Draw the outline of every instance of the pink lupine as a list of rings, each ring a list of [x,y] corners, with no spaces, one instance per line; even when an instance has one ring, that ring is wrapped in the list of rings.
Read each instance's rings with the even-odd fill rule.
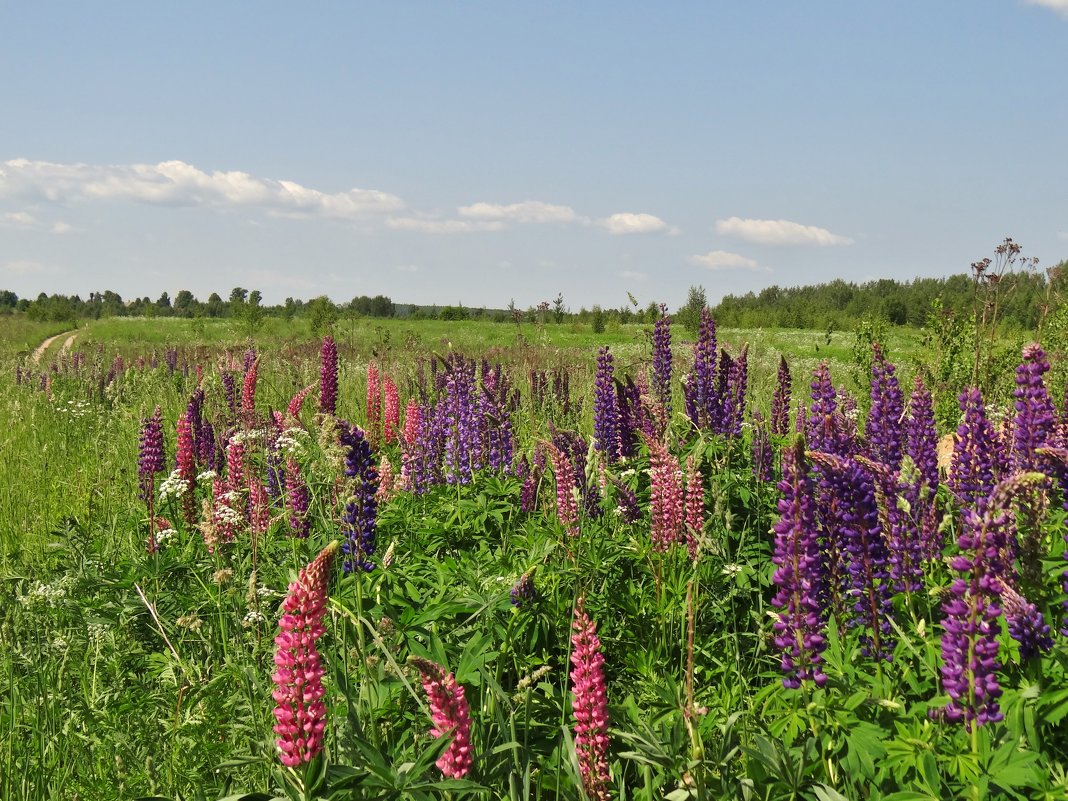
[[[256,358],[249,367],[245,375],[242,389],[241,406],[242,419],[246,427],[252,427],[255,418],[256,392],[258,373],[259,359]]]
[[[452,735],[452,742],[435,764],[446,778],[462,779],[470,771],[472,763],[471,726],[469,706],[465,696],[464,688],[456,682],[454,675],[435,663],[413,655],[408,661],[420,671],[423,687],[427,695],[433,726],[430,733],[435,738]]]
[[[578,536],[580,532],[578,506],[576,498],[577,488],[573,463],[570,458],[555,445],[551,443],[546,443],[546,448],[552,462],[555,479],[557,496],[557,517],[571,536]]]
[[[320,406],[320,413],[331,415],[336,414],[336,408],[338,389],[338,357],[336,344],[332,337],[328,335],[323,340],[321,348]]]
[[[396,480],[392,465],[387,456],[383,455],[380,461],[378,471],[379,485],[374,498],[381,504],[391,499],[397,493],[396,484]]]
[[[651,509],[651,536],[654,549],[658,551],[666,551],[674,543],[678,542],[686,520],[686,512],[683,488],[683,476],[678,462],[658,438],[645,437],[651,458],[649,468],[651,483],[650,505]]]
[[[402,434],[403,444],[409,446],[415,443],[419,431],[421,420],[421,408],[415,399],[410,399],[407,404],[405,414],[405,419]]]
[[[187,415],[183,415],[178,419],[177,426],[176,462],[180,478],[185,482],[186,489],[182,500],[183,515],[187,523],[192,523],[195,517],[194,500],[194,492],[196,480],[196,465],[192,425]]]
[[[325,672],[315,643],[325,631],[322,621],[325,610],[331,568],[339,544],[335,541],[322,550],[314,560],[300,571],[297,581],[290,584],[276,638],[275,671],[273,675],[276,724],[273,728],[283,765],[295,768],[312,761],[322,749],[326,718],[322,680]]]
[[[290,401],[287,407],[286,420],[298,420],[304,403],[309,394],[315,389],[317,385],[312,384],[297,392]]]
[[[696,559],[699,544],[698,538],[703,529],[705,519],[703,479],[695,457],[692,455],[687,458],[686,466],[685,499],[685,538],[689,555],[692,560]]]
[[[367,397],[366,408],[367,430],[372,443],[377,445],[381,431],[382,411],[382,390],[378,365],[373,361],[368,364],[367,375]]]
[[[234,523],[237,516],[230,505],[230,490],[227,480],[217,477],[213,480],[212,493],[211,522],[201,527],[209,554],[214,552],[219,543],[232,541],[234,537]]]
[[[258,535],[266,533],[270,525],[270,500],[264,487],[255,475],[250,475],[248,484],[249,498],[249,512],[250,528],[253,534]]]
[[[576,754],[584,790],[588,798],[597,801],[605,801],[610,798],[611,777],[607,758],[609,745],[606,683],[603,668],[604,660],[596,630],[596,624],[585,612],[583,599],[579,597],[575,610],[573,625],[571,663],[571,688],[573,696],[574,738]]]
[[[244,505],[240,496],[241,489],[245,486],[244,467],[245,451],[243,442],[239,439],[233,438],[229,442],[226,448],[227,482],[228,486],[238,497],[231,507],[241,515],[244,511]]]
[[[389,443],[396,441],[399,425],[399,397],[397,388],[394,381],[387,375],[384,379],[384,442]]]

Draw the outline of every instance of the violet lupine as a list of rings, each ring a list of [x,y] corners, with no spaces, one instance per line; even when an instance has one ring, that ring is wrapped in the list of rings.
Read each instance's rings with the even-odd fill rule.
[[[752,466],[754,478],[761,482],[769,482],[773,480],[773,470],[772,463],[773,451],[768,431],[767,422],[759,411],[753,411]]]
[[[1005,617],[1009,633],[1019,645],[1020,658],[1023,662],[1050,651],[1053,646],[1050,627],[1039,609],[1005,581],[999,579],[996,586],[1001,602],[1002,611]]]
[[[696,560],[705,521],[704,492],[703,478],[695,455],[691,455],[686,459],[685,482],[685,495],[684,504],[685,516],[684,535],[689,555],[692,560]]]
[[[619,454],[623,459],[634,457],[637,453],[639,433],[642,427],[642,416],[640,390],[631,377],[627,376],[623,382],[615,378],[616,394],[616,407],[618,411],[619,426],[618,430],[619,446]]]
[[[576,604],[572,629],[571,673],[572,711],[574,722],[574,742],[579,771],[586,797],[594,801],[607,801],[610,797],[611,776],[608,761],[609,747],[607,693],[604,671],[604,659],[596,629],[596,623],[585,613],[584,600],[580,597]]]
[[[198,433],[195,437],[197,444],[197,459],[200,464],[209,469],[213,469],[217,459],[217,445],[214,428],[211,422],[205,419],[203,420]]]
[[[237,417],[237,401],[236,384],[234,374],[229,371],[222,371],[221,377],[224,393],[224,397],[230,416],[230,421]]]
[[[895,591],[915,592],[922,587],[923,568],[922,564],[926,554],[924,537],[921,526],[923,509],[909,502],[919,481],[915,465],[909,460],[904,460],[900,470],[894,470],[884,462],[858,455],[856,461],[866,468],[873,477],[883,541],[888,551],[889,577]]]
[[[154,486],[155,474],[165,471],[165,464],[163,436],[163,424],[161,407],[157,405],[152,415],[144,420],[140,438],[138,469],[140,492],[139,497],[147,503],[152,504],[155,492]]]
[[[400,422],[399,395],[396,385],[390,376],[385,376],[384,381],[384,441],[388,444],[396,441]]]
[[[959,399],[964,418],[958,428],[948,480],[949,487],[962,505],[971,507],[991,493],[995,482],[995,470],[992,454],[997,436],[986,414],[981,392],[977,387],[962,391]]]
[[[336,344],[331,335],[327,335],[321,343],[320,360],[320,380],[319,384],[320,404],[320,413],[331,415],[336,414],[336,410],[338,391],[338,356]]]
[[[824,631],[826,621],[821,589],[827,579],[823,571],[815,512],[814,490],[806,461],[803,437],[797,436],[794,443],[782,450],[782,479],[778,485],[781,497],[778,502],[779,520],[774,524],[775,543],[772,561],[777,567],[772,580],[778,588],[773,604],[780,610],[774,624],[775,644],[782,652],[781,667],[784,673],[783,686],[792,689],[800,688],[802,681],[812,679],[817,686],[823,686],[828,679],[821,669],[822,653],[826,646]]]
[[[266,456],[267,492],[268,497],[273,500],[280,498],[285,494],[285,476],[284,461],[277,440],[272,440],[268,447]]]
[[[556,485],[557,505],[557,516],[570,536],[575,537],[580,535],[579,514],[577,498],[578,492],[573,464],[571,458],[553,443],[545,443],[552,465]]]
[[[554,428],[552,434],[552,441],[571,461],[576,483],[578,501],[581,505],[581,510],[587,517],[598,518],[602,514],[599,480],[596,480],[591,469],[594,465],[589,461],[590,449],[582,435],[577,432],[561,431]]]
[[[510,591],[510,602],[513,607],[521,608],[531,605],[537,598],[537,594],[533,580],[533,575],[534,571],[533,568],[524,573],[513,586]]]
[[[322,699],[325,693],[321,680],[325,673],[316,643],[325,632],[323,624],[332,564],[339,546],[334,541],[321,551],[315,559],[301,570],[296,581],[289,585],[275,642],[275,672],[272,677],[275,687],[273,692],[276,742],[280,760],[286,767],[297,768],[312,761],[322,751],[326,720],[326,708]]]
[[[603,454],[607,463],[611,464],[618,461],[620,449],[619,434],[620,418],[614,376],[613,357],[606,345],[598,350],[594,404],[594,447]]]
[[[203,404],[205,396],[204,390],[198,387],[193,392],[187,405],[186,415],[190,422],[192,430],[194,443],[194,454],[199,464],[206,464],[199,458],[204,449],[201,441],[203,422]]]
[[[417,420],[418,428],[414,435],[406,434],[407,439],[402,456],[404,473],[415,494],[422,494],[431,487],[444,481],[442,470],[446,433],[443,419],[444,405],[440,403],[434,407],[421,409],[420,414],[414,418],[409,414],[409,420]]]
[[[301,538],[307,538],[310,532],[311,522],[309,515],[310,501],[310,493],[306,483],[303,478],[298,462],[292,458],[288,458],[285,465],[286,495],[289,515],[288,520],[290,533],[294,536]]]
[[[377,362],[372,361],[368,364],[367,373],[366,398],[366,409],[367,431],[372,442],[377,443],[381,434],[382,412],[382,393],[381,378]]]
[[[1051,368],[1043,350],[1039,344],[1033,342],[1024,348],[1022,354],[1023,360],[1016,370],[1015,403],[1015,416],[1012,438],[1012,468],[1016,472],[1037,470],[1043,472],[1050,472],[1047,460],[1040,457],[1035,451],[1045,445],[1056,436],[1056,411],[1042,377]]]
[[[650,533],[654,550],[667,551],[672,545],[685,540],[684,528],[686,520],[685,497],[683,483],[683,474],[678,462],[660,439],[648,438],[647,442],[649,456],[651,529]]]
[[[178,420],[177,425],[176,463],[180,479],[185,483],[185,491],[182,497],[183,516],[187,523],[193,523],[195,518],[194,494],[197,474],[192,425],[187,415],[183,414]]]
[[[436,738],[451,736],[450,744],[435,764],[446,778],[460,779],[467,775],[471,768],[473,759],[470,713],[463,686],[457,683],[454,674],[437,664],[421,657],[411,656],[408,661],[418,669],[421,675],[421,682],[428,699],[433,726],[429,734]]]
[[[747,361],[748,345],[744,343],[737,358],[732,361],[727,384],[727,391],[723,398],[723,417],[720,432],[730,437],[737,437],[741,435],[744,418],[748,376]]]
[[[687,414],[692,424],[699,429],[716,430],[722,411],[722,399],[717,390],[716,378],[717,358],[716,324],[706,306],[701,312],[698,336],[693,355],[693,364],[684,387],[684,392]]]
[[[790,411],[792,379],[789,367],[784,355],[781,355],[777,375],[777,381],[776,388],[773,394],[771,405],[771,433],[776,436],[787,436],[790,432]]]
[[[933,409],[932,397],[919,376],[914,379],[914,388],[909,402],[910,412],[906,428],[906,452],[918,469],[921,482],[925,484],[932,495],[937,491],[939,479],[936,445],[938,440]]]
[[[671,319],[666,313],[666,306],[661,305],[661,315],[654,324],[653,339],[653,365],[651,385],[654,395],[669,417],[671,409],[671,383],[672,367],[671,334],[670,330]]]
[[[341,547],[345,555],[344,566],[345,573],[359,569],[368,572],[374,569],[375,565],[371,560],[376,548],[377,503],[376,496],[379,484],[378,472],[374,464],[370,446],[361,430],[355,426],[350,429],[344,429],[339,436],[341,445],[346,448],[345,463],[345,473],[354,483],[352,499],[347,503],[343,517],[346,540]]]
[[[251,370],[258,357],[255,347],[250,347],[243,353],[243,375],[247,376],[247,375]]]
[[[852,439],[844,428],[841,414],[839,410],[839,397],[833,386],[829,368],[826,362],[821,362],[815,370],[811,387],[811,396],[812,402],[805,421],[806,439],[809,449],[844,456],[852,453],[854,449]]]
[[[881,346],[874,342],[870,387],[871,406],[865,434],[873,457],[884,464],[896,469],[901,461],[903,442],[902,420],[904,413],[903,397],[893,364],[885,359]]]

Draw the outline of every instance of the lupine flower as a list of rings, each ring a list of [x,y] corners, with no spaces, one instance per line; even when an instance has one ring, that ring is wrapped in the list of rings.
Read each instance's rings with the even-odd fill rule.
[[[653,361],[652,388],[656,398],[669,416],[671,408],[671,381],[672,367],[671,334],[670,330],[671,319],[666,313],[666,306],[661,305],[661,315],[654,324],[653,341]]]
[[[521,608],[530,604],[538,597],[533,582],[533,569],[525,572],[513,586],[510,592],[510,600],[512,607]]]
[[[243,355],[243,374],[247,376],[257,359],[257,352],[254,346],[246,349]]]
[[[378,472],[379,478],[379,486],[375,496],[376,501],[380,504],[387,502],[395,495],[397,491],[392,464],[387,456],[383,454],[379,462]]]
[[[256,394],[259,360],[254,359],[245,374],[242,392],[242,418],[246,427],[252,427],[255,419]]]
[[[165,461],[163,447],[163,427],[161,406],[156,405],[153,415],[144,421],[140,439],[138,470],[140,486],[140,497],[147,503],[154,499],[154,475],[165,471]]]
[[[325,611],[331,567],[339,545],[333,541],[309,564],[301,570],[297,580],[290,584],[276,638],[275,671],[273,675],[276,724],[274,728],[280,761],[287,767],[295,768],[312,761],[322,750],[326,719],[322,679],[325,672],[315,643],[326,632],[322,622]]]
[[[368,365],[367,374],[366,409],[367,430],[373,442],[377,442],[381,431],[382,411],[382,390],[379,369],[376,362],[372,361]]]
[[[245,470],[244,466],[245,456],[245,449],[243,440],[236,436],[231,438],[226,448],[227,472],[227,483],[229,487],[235,494],[235,502],[231,505],[239,514],[244,515],[245,507],[241,491],[245,486]]]
[[[338,356],[336,344],[331,336],[327,335],[321,343],[320,364],[320,412],[324,414],[336,415],[336,409],[338,390]]]
[[[774,526],[775,540],[773,562],[777,567],[772,580],[779,589],[772,603],[781,611],[774,625],[776,647],[782,651],[781,664],[784,686],[792,689],[800,688],[802,680],[812,679],[817,686],[823,686],[827,679],[820,666],[826,644],[824,636],[825,613],[820,590],[826,579],[822,569],[815,512],[814,488],[808,474],[803,438],[798,436],[793,445],[784,449],[782,456],[783,480],[778,484],[782,496],[778,503],[779,519]]]
[[[737,358],[732,361],[727,383],[727,390],[723,398],[723,415],[721,433],[731,437],[737,437],[741,435],[744,418],[748,378],[747,361],[748,345],[744,343]]]
[[[772,398],[771,409],[771,434],[778,436],[785,436],[790,433],[790,409],[792,381],[790,370],[784,355],[781,355],[777,375],[777,384]]]
[[[250,475],[248,484],[249,500],[249,512],[250,530],[255,535],[265,534],[270,525],[270,505],[269,498],[262,484],[254,475]]]
[[[462,779],[470,771],[473,759],[470,730],[471,724],[469,707],[463,687],[456,682],[454,675],[435,663],[413,655],[409,660],[420,672],[424,689],[427,695],[433,725],[431,736],[438,738],[451,735],[452,742],[435,764],[446,778]]]
[[[391,377],[387,376],[384,379],[384,441],[389,444],[396,440],[400,421],[399,400],[397,387]]]
[[[994,487],[995,473],[992,454],[997,436],[986,415],[982,394],[978,388],[972,388],[962,392],[959,399],[964,418],[958,429],[948,481],[950,487],[962,505],[974,506],[979,499],[988,496]]]
[[[688,418],[698,429],[717,430],[722,413],[722,398],[717,391],[716,377],[717,357],[716,324],[706,306],[701,312],[697,343],[694,348],[693,364],[684,387],[684,393]]]
[[[603,666],[604,662],[595,622],[585,613],[583,600],[580,596],[576,605],[572,629],[571,682],[575,750],[584,791],[587,797],[593,801],[607,801],[610,797],[611,777],[608,762],[609,747],[607,693]]]
[[[683,475],[678,462],[659,439],[648,439],[650,484],[651,536],[654,549],[658,551],[666,551],[674,544],[685,540],[684,528],[686,520]]]
[[[236,417],[237,411],[237,398],[234,374],[228,370],[221,373],[221,379],[224,391],[224,397],[230,416],[231,421]]]
[[[888,552],[889,576],[895,591],[917,591],[922,585],[923,570],[922,563],[926,555],[924,536],[921,527],[923,507],[912,503],[917,496],[913,491],[919,481],[918,472],[910,459],[904,459],[900,470],[894,470],[884,462],[857,455],[856,460],[873,476],[883,540]]]
[[[937,490],[939,478],[936,447],[938,439],[935,423],[931,394],[926,388],[921,378],[917,376],[914,381],[914,388],[910,400],[910,413],[906,430],[906,450],[919,472],[920,478],[932,495]]]
[[[615,378],[616,392],[616,406],[618,410],[619,418],[618,436],[619,440],[619,453],[622,458],[629,458],[635,456],[637,452],[638,436],[642,426],[642,416],[640,390],[631,377],[627,376],[624,382]]]
[[[1047,461],[1035,453],[1037,449],[1047,444],[1056,432],[1055,409],[1044,382],[1043,376],[1051,367],[1040,344],[1033,343],[1023,348],[1023,360],[1016,370],[1016,386],[1014,392],[1016,412],[1012,440],[1012,467],[1015,472],[1037,470],[1049,473]]]
[[[178,355],[177,349],[173,348],[168,348],[165,353],[165,360],[168,371],[168,373],[172,374],[176,371]]]
[[[691,560],[696,560],[698,553],[699,539],[704,527],[705,518],[703,478],[694,455],[690,455],[686,460],[685,483],[685,520],[684,533],[688,551]]]
[[[851,454],[854,450],[854,444],[838,407],[838,394],[833,386],[829,368],[826,362],[821,362],[816,369],[811,386],[811,395],[812,403],[805,422],[808,447],[812,450],[844,456]]]
[[[290,424],[294,421],[299,421],[299,417],[306,399],[311,392],[316,388],[316,384],[311,384],[296,393],[292,398],[287,406],[286,419]]]
[[[194,443],[194,453],[197,460],[202,464],[207,464],[200,459],[200,455],[203,451],[203,445],[200,439],[202,435],[203,418],[202,411],[205,393],[203,389],[198,387],[192,394],[187,405],[186,415],[189,419],[192,431]]]
[[[1041,653],[1050,651],[1053,646],[1050,628],[1039,609],[1005,581],[998,579],[995,587],[1000,596],[1002,610],[1005,617],[1010,635],[1018,642],[1021,661],[1025,662]]]
[[[307,485],[303,479],[299,465],[295,459],[288,458],[285,466],[286,476],[286,492],[289,511],[289,523],[290,531],[294,536],[305,538],[309,535],[311,524],[308,513],[310,505],[310,495]]]
[[[901,460],[903,440],[901,424],[904,412],[902,393],[895,372],[895,366],[885,359],[882,349],[878,343],[874,343],[871,371],[871,407],[868,419],[866,434],[873,458],[893,468],[898,466]]]
[[[579,521],[579,513],[576,496],[577,490],[574,468],[571,459],[554,444],[550,443],[545,443],[552,465],[556,484],[557,500],[557,517],[571,536],[578,536],[580,532]]]
[[[608,464],[616,462],[619,456],[619,413],[614,378],[613,357],[606,345],[598,351],[594,406],[594,443],[597,450],[603,453]]]
[[[406,445],[410,445],[414,443],[419,431],[420,423],[420,414],[421,410],[419,405],[414,398],[409,400],[406,407],[404,425],[402,433],[402,444]]]
[[[752,449],[753,459],[752,466],[754,478],[762,482],[770,482],[773,478],[772,459],[773,451],[768,432],[767,423],[760,411],[753,411],[753,430]]]
[[[345,557],[344,568],[347,573],[358,569],[369,572],[375,567],[371,559],[375,551],[376,541],[378,473],[374,465],[370,446],[361,430],[355,426],[350,429],[343,429],[339,436],[340,442],[346,449],[345,462],[345,473],[355,484],[353,497],[347,504],[343,518],[346,540],[342,547]]]
[[[197,471],[191,422],[185,414],[178,418],[176,454],[177,468],[180,479],[186,483],[187,490],[183,497],[183,512],[186,522],[192,523],[195,517],[194,500],[193,490],[195,486]]]

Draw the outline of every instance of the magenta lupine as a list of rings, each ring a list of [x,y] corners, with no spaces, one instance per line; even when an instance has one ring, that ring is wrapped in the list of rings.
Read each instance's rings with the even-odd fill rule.
[[[310,493],[301,473],[299,464],[294,458],[288,458],[285,465],[286,487],[286,494],[289,514],[288,521],[291,535],[301,538],[307,538],[310,532],[311,522],[309,515],[310,499]]]
[[[986,415],[982,394],[978,388],[971,388],[962,392],[959,399],[964,418],[958,429],[948,479],[949,486],[961,504],[970,507],[975,505],[978,500],[989,495],[995,484],[995,468],[992,454],[996,447],[997,435]]]
[[[904,412],[903,396],[895,372],[895,366],[885,358],[881,346],[874,342],[870,387],[871,406],[865,433],[873,458],[894,469],[900,464],[903,444],[903,428],[902,423]]]
[[[610,797],[611,774],[608,763],[609,727],[606,684],[604,673],[604,659],[596,629],[596,624],[585,612],[583,600],[580,596],[576,604],[572,628],[571,683],[575,750],[585,794],[592,801],[607,801]]]
[[[382,390],[380,372],[376,362],[372,361],[368,364],[367,373],[366,400],[366,408],[367,434],[372,444],[377,444],[380,438],[382,418]]]
[[[194,494],[197,474],[192,426],[188,416],[184,414],[178,418],[177,427],[176,461],[180,479],[185,482],[185,491],[182,497],[182,504],[183,516],[187,523],[193,523],[195,518]]]
[[[433,725],[430,733],[434,738],[451,737],[451,743],[435,763],[445,778],[460,779],[466,776],[472,767],[473,756],[470,713],[463,686],[457,683],[454,674],[430,660],[413,656],[408,659],[420,672],[422,685],[426,693]]]
[[[594,404],[594,447],[603,454],[606,462],[610,464],[617,462],[620,454],[619,433],[619,413],[614,376],[613,357],[606,345],[598,350]]]
[[[276,638],[275,671],[272,677],[275,687],[273,692],[276,742],[280,760],[287,767],[296,768],[312,761],[322,750],[326,719],[322,680],[325,673],[317,647],[317,640],[326,632],[322,622],[325,611],[332,564],[338,548],[337,541],[325,547],[315,559],[301,570],[297,580],[289,585]]]
[[[690,455],[686,460],[685,483],[685,524],[684,531],[687,548],[691,560],[696,560],[702,532],[704,527],[705,517],[703,478],[695,455]]]
[[[157,405],[151,417],[144,420],[140,438],[138,469],[140,490],[140,498],[147,503],[152,504],[154,500],[155,488],[154,490],[155,474],[165,471],[165,462],[163,436],[163,424],[161,407]]]
[[[771,404],[771,433],[776,436],[787,436],[790,432],[790,411],[792,379],[789,367],[784,355],[781,355],[777,375],[777,382]]]
[[[678,462],[660,439],[648,438],[650,486],[651,537],[654,550],[666,551],[674,544],[685,541],[686,510],[682,471]]]
[[[336,410],[338,391],[338,356],[336,344],[331,335],[327,335],[321,343],[320,362],[320,380],[319,384],[320,396],[320,413],[331,415],[336,414]]]
[[[580,533],[579,516],[577,497],[578,492],[573,464],[570,458],[558,447],[551,443],[544,443],[550,458],[555,479],[557,499],[557,516],[571,537],[577,537]]]
[[[388,444],[396,441],[400,422],[399,397],[397,387],[391,377],[387,376],[384,379],[384,441]]]
[[[774,625],[776,647],[782,651],[781,667],[785,675],[782,681],[785,687],[797,690],[803,680],[810,679],[818,686],[823,686],[828,679],[821,669],[822,653],[826,646],[824,635],[826,611],[821,599],[821,589],[827,578],[823,572],[815,513],[814,490],[806,461],[803,437],[798,436],[793,444],[783,450],[782,459],[783,480],[778,485],[782,497],[778,502],[779,519],[774,526],[775,541],[773,562],[777,567],[772,580],[778,588],[773,604],[780,610]]]
[[[661,315],[654,324],[653,339],[653,365],[651,385],[654,395],[669,416],[671,408],[671,386],[672,364],[671,339],[671,319],[666,313],[666,306],[661,305]]]

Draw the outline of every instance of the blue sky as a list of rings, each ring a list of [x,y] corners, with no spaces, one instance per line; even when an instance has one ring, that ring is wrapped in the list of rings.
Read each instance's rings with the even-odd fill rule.
[[[1047,267],[1068,255],[1068,0],[950,0],[884,3],[740,1],[696,3],[287,3],[3,3],[0,16],[0,286],[25,295],[114,289],[127,298],[189,289],[200,298],[238,286],[261,291],[268,302],[327,294],[336,301],[381,293],[401,302],[527,307],[562,293],[569,307],[624,305],[627,292],[677,308],[698,283],[713,302],[725,294],[834,279],[908,278],[961,272],[1009,235]]]

